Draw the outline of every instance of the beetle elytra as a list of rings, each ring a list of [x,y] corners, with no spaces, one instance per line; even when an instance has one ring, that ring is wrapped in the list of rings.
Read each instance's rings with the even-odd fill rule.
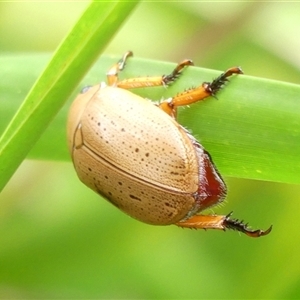
[[[127,58],[133,54],[129,51],[107,72],[107,84],[103,83],[84,89],[77,97],[71,107],[68,120],[68,143],[74,166],[81,181],[121,210],[136,219],[149,224],[158,225],[167,225],[174,224],[180,227],[210,229],[233,229],[254,237],[266,235],[271,231],[271,227],[267,230],[250,230],[247,225],[238,220],[230,218],[231,214],[225,215],[202,215],[200,212],[223,201],[226,195],[226,187],[209,154],[197,140],[184,128],[176,120],[177,107],[191,104],[216,94],[225,84],[229,76],[243,73],[239,67],[232,67],[211,82],[205,82],[195,88],[189,89],[159,103],[154,103],[132,93],[127,89],[143,87],[165,86],[176,80],[184,68],[193,64],[191,60],[185,60],[178,64],[171,74],[157,77],[141,77],[118,81],[118,73],[124,68]]]

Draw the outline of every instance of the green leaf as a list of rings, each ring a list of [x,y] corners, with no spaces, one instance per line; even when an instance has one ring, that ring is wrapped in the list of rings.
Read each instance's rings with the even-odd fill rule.
[[[3,188],[16,169],[26,156],[56,114],[92,64],[105,47],[139,1],[131,2],[115,1],[113,2],[92,2],[64,41],[58,49],[42,74],[31,90],[0,139],[0,191]],[[23,79],[14,77],[12,83],[15,87]],[[29,62],[26,68],[27,74],[34,72]]]
[[[230,82],[217,94],[218,100],[211,98],[204,101],[179,110],[179,122],[190,130],[209,152],[221,173],[228,176],[291,183],[300,183],[300,163],[298,157],[300,150],[300,113],[298,101],[300,86],[292,84],[242,75],[230,77]],[[81,88],[76,91],[29,155],[29,158],[70,160],[66,145],[65,127],[68,108],[71,102]],[[219,75],[220,71],[209,70],[196,67],[189,67],[177,82],[167,88],[159,87],[146,89],[138,89],[134,91],[144,97],[155,100],[169,97],[187,88],[198,85],[204,81],[208,81]],[[174,68],[175,64],[136,58],[130,58],[126,68],[121,74],[121,78],[136,77],[136,76],[166,74]],[[120,57],[109,57],[105,56],[100,58],[84,79],[80,87],[105,80],[106,70]],[[42,65],[46,58],[26,57],[27,62],[32,65],[38,61]],[[7,66],[11,60],[11,70],[13,68],[14,57],[5,59]],[[24,71],[16,81],[20,82],[28,75]],[[13,79],[12,84],[10,88],[13,89]]]
[[[208,101],[183,113],[182,122],[190,123],[190,127],[199,137],[205,147],[209,150],[216,162],[221,172],[229,176],[244,178],[291,183],[300,183],[300,163],[299,159],[300,147],[300,115],[299,102],[300,86],[276,81],[246,76],[239,76],[232,79],[226,88],[218,95],[219,101]]]

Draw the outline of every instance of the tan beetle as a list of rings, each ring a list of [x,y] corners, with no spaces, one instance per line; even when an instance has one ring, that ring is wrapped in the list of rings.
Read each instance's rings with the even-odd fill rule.
[[[137,220],[154,225],[167,225],[174,224],[181,227],[209,229],[232,229],[240,231],[252,237],[266,236],[271,230],[271,226],[267,231],[258,230],[252,231],[241,221],[230,218],[231,213],[227,215],[202,215],[198,213],[223,201],[226,194],[226,186],[207,151],[203,147],[191,134],[176,121],[177,106],[188,105],[216,94],[232,74],[242,74],[241,69],[237,67],[231,68],[210,83],[206,82],[198,87],[187,90],[171,98],[155,104],[126,90],[131,88],[165,86],[177,79],[184,67],[193,65],[192,60],[185,60],[178,64],[171,74],[166,76],[133,78],[118,81],[118,73],[124,68],[126,59],[133,54],[129,50],[107,73],[107,85],[103,83],[82,90],[73,103],[68,117],[68,145],[76,171],[81,181],[97,193],[104,197],[121,210]]]

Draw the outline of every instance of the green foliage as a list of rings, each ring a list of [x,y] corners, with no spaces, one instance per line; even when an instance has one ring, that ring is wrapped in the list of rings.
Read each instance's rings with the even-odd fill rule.
[[[1,191],[5,184],[39,138],[40,136],[74,89],[80,80],[99,54],[106,46],[136,4],[136,3],[110,2],[100,3],[95,2],[90,5],[56,52],[54,56],[31,90],[18,111],[2,136],[0,142],[0,163],[1,167],[0,178],[0,189]],[[30,71],[30,65],[28,64],[25,69]]]
[[[201,104],[195,104],[189,109],[180,110],[179,117],[180,122],[192,130],[214,157],[223,174],[228,176],[288,183],[300,183],[300,163],[297,158],[300,152],[300,110],[298,110],[298,96],[300,92],[300,86],[277,81],[241,75],[231,77],[229,84],[217,95],[219,102],[213,99],[207,100]],[[29,157],[35,159],[49,159],[70,160],[66,145],[66,138],[65,134],[67,111],[73,95],[68,103],[49,127],[36,146],[30,153]],[[188,87],[198,85],[202,82],[217,76],[220,72],[195,67],[191,67],[184,72],[179,80],[168,89],[160,88],[138,90],[134,91],[145,97],[157,100],[172,96]],[[47,57],[31,57],[26,55],[21,57],[11,56],[4,56],[0,62],[8,71],[16,70],[6,75],[6,81],[1,88],[13,91],[15,74],[19,72],[18,82],[23,83],[27,77],[35,77],[30,71],[30,65],[40,63],[37,67],[41,69]],[[144,69],[149,74],[163,74],[171,71],[175,65],[163,62],[132,58],[128,63],[127,69],[123,72],[122,77],[134,77],[144,75]],[[116,61],[119,57],[102,57],[84,79],[85,84],[94,84],[101,80],[105,81],[105,70]],[[54,103],[58,97],[53,97],[46,103],[43,112],[36,113],[38,117],[33,118],[30,112],[23,114],[24,121],[19,121],[22,125],[29,119],[32,123],[32,128],[41,128],[45,117],[45,111],[56,111]],[[13,111],[16,105],[13,92],[6,94],[7,102],[2,104],[4,109],[10,103],[9,111]],[[30,146],[34,145],[30,138],[33,130],[18,128],[23,135],[21,141],[16,141],[24,145],[24,140],[31,141]],[[23,71],[20,75],[18,60],[24,61],[28,64],[23,66]],[[29,87],[20,85],[19,89],[26,91]],[[0,122],[1,127],[8,121],[4,118]],[[25,150],[16,145],[16,149],[21,153]],[[14,159],[15,152],[10,152],[10,160]],[[70,73],[80,72],[70,69]],[[22,98],[24,94],[20,93],[18,97]]]
[[[6,131],[2,139],[0,161],[0,185],[4,186],[21,161],[27,157],[0,194],[0,299],[7,299],[92,299],[299,299],[299,204],[300,186],[286,183],[299,183],[299,80],[300,76],[298,40],[300,7],[298,3],[242,2],[143,2],[120,27],[125,17],[136,3],[124,1],[103,1],[91,3],[79,2],[33,2],[1,3],[0,34],[0,134]],[[182,58],[192,58],[198,67],[188,68],[177,82],[168,88],[139,89],[133,92],[154,100],[169,97],[184,89],[209,81],[228,67],[241,65],[246,75],[233,76],[218,96],[179,110],[179,122],[192,131],[210,153],[229,187],[226,204],[205,213],[226,214],[234,210],[233,217],[245,220],[254,228],[266,229],[273,223],[273,229],[270,235],[255,240],[235,232],[182,230],[174,226],[151,226],[132,220],[79,182],[67,152],[65,131],[68,106],[83,86],[105,81],[105,71],[127,50],[133,50],[136,57],[130,59],[121,77],[167,74]],[[69,35],[52,59],[44,72],[53,52],[68,33],[73,32],[81,24],[80,34]],[[87,7],[85,23],[75,22]],[[95,59],[107,46],[105,55]],[[14,121],[7,127],[16,113]]]

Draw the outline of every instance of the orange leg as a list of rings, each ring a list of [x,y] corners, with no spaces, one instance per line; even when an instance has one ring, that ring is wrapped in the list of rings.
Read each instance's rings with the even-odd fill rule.
[[[118,73],[122,70],[124,69],[127,58],[133,55],[132,51],[127,51],[123,56],[117,63],[113,65],[107,73],[107,81],[109,86],[116,86],[118,82]]]
[[[145,77],[132,78],[123,80],[117,83],[118,87],[126,89],[131,88],[149,87],[158,86],[165,86],[170,84],[176,80],[180,75],[182,70],[187,66],[193,65],[193,62],[190,60],[184,60],[178,64],[171,74],[167,75],[158,76],[150,77],[149,76]]]
[[[174,97],[166,100],[160,103],[158,106],[171,116],[176,117],[177,109],[178,106],[183,106],[191,104],[204,99],[210,96],[214,96],[223,86],[228,80],[227,78],[233,74],[243,74],[242,70],[238,67],[234,67],[229,69],[214,80],[211,83],[207,82],[201,83],[203,84],[198,87],[190,89],[178,94]]]
[[[125,63],[128,57],[132,56],[133,54],[130,50],[123,55],[123,56],[118,62],[111,67],[107,74],[107,80],[109,86],[118,86],[116,87],[127,89],[144,87],[165,86],[170,84],[177,79],[180,75],[182,70],[187,66],[193,65],[193,62],[190,60],[185,60],[178,64],[171,74],[167,75],[157,76],[152,77],[146,76],[148,77],[142,77],[126,79],[118,82],[118,73],[125,67]]]
[[[185,106],[202,100],[210,96],[214,96],[229,79],[226,78],[234,74],[243,74],[242,70],[238,67],[234,67],[229,69],[214,80],[211,83],[207,82],[202,83],[199,87],[193,88],[180,93],[173,97],[161,102],[158,106],[168,114],[175,118],[178,106]],[[145,87],[161,86],[165,86],[170,84],[178,78],[185,67],[193,65],[192,61],[188,59],[184,60],[178,64],[171,74],[167,75],[150,77],[142,77],[126,79],[118,82],[118,73],[124,69],[126,61],[133,53],[128,50],[118,62],[111,67],[107,74],[107,81],[109,86],[115,86],[126,89]]]
[[[253,231],[248,228],[247,224],[245,224],[241,221],[234,219],[230,219],[231,213],[226,216],[210,215],[195,215],[188,219],[184,221],[178,222],[176,225],[180,227],[198,229],[217,229],[222,230],[231,229],[236,230],[242,232],[251,237],[258,237],[266,235],[271,232],[272,226],[265,231],[261,230],[255,230]]]

